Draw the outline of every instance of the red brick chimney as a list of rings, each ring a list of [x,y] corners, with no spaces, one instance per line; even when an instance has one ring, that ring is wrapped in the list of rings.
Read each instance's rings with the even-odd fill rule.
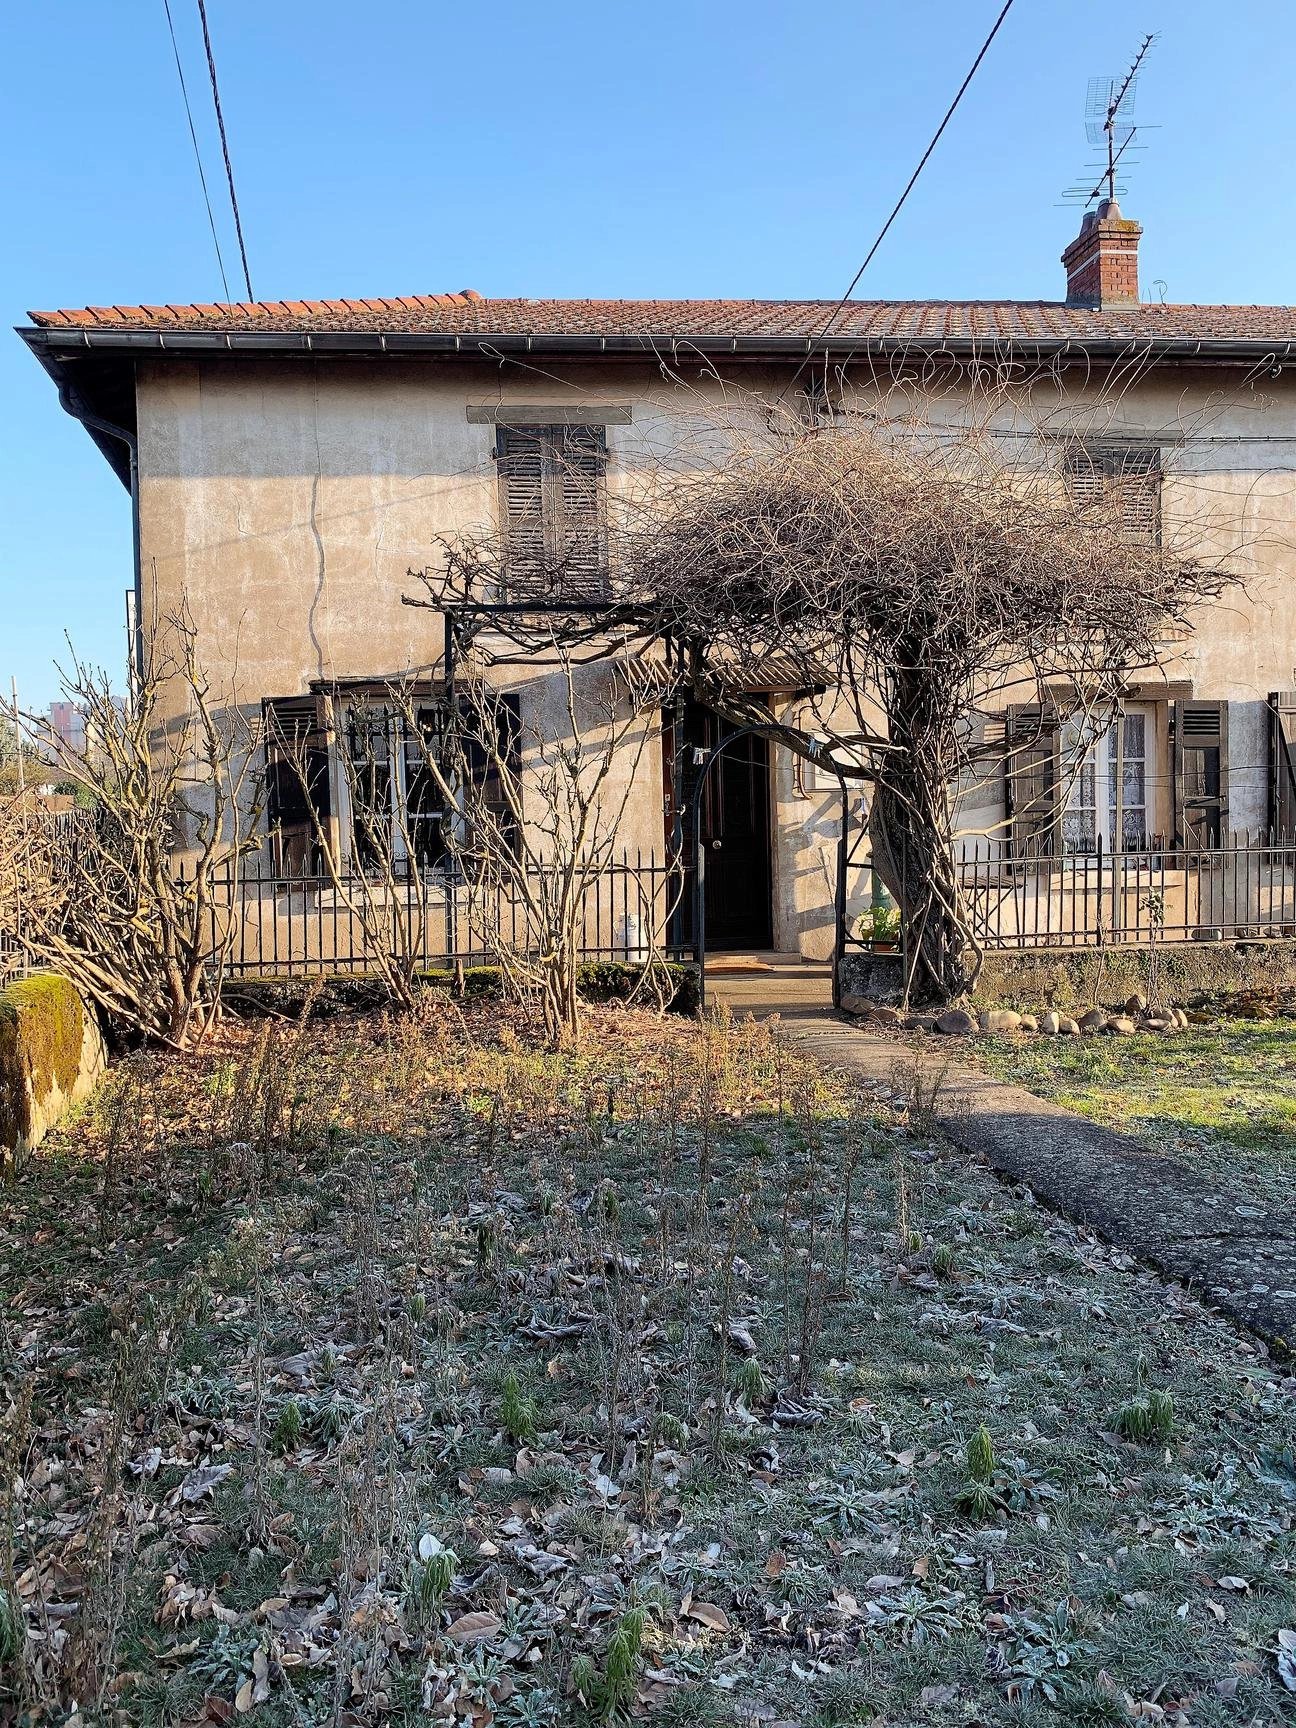
[[[1104,199],[1094,211],[1086,211],[1079,234],[1061,255],[1067,271],[1067,304],[1097,306],[1138,303],[1138,245],[1142,230],[1138,223],[1123,217],[1116,199]]]

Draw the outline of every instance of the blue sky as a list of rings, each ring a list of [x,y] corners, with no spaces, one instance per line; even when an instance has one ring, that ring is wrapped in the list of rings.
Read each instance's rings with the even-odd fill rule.
[[[208,0],[255,291],[260,298],[414,293],[473,287],[485,295],[834,297],[843,292],[997,13],[999,0],[824,0],[813,6],[762,0],[449,4],[395,0],[365,8],[332,0]],[[1143,290],[1161,278],[1170,301],[1283,303],[1296,298],[1291,162],[1296,158],[1296,112],[1289,85],[1296,12],[1285,0],[1018,0],[918,187],[857,291],[861,297],[1060,298],[1060,253],[1079,217],[1058,201],[1088,157],[1082,122],[1088,77],[1120,70],[1147,29],[1162,32],[1139,93],[1151,147],[1132,171],[1125,211],[1143,221]],[[0,287],[5,325],[22,323],[29,307],[222,298],[160,0],[60,0],[9,14],[0,105],[5,211]],[[0,472],[0,670],[34,706],[56,694],[52,665],[67,631],[83,654],[118,669],[130,562],[127,496],[17,338],[0,339],[5,452]],[[237,263],[192,0],[172,0],[232,289]]]

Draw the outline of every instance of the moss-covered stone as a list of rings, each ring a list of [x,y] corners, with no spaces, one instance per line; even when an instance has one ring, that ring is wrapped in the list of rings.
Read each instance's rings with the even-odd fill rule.
[[[54,974],[42,974],[17,981],[0,993],[0,1158],[14,1159],[35,1144],[71,1103],[86,1095],[103,1067],[103,1047],[96,1021],[69,980]]]

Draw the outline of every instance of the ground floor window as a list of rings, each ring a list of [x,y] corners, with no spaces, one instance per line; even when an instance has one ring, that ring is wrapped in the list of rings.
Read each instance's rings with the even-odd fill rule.
[[[317,874],[322,870],[320,838],[328,833],[331,816],[331,775],[329,743],[318,698],[310,696],[266,700],[264,707],[266,748],[265,807],[275,872],[286,878]]]
[[[1062,816],[1062,841],[1068,855],[1094,852],[1100,840],[1105,849],[1138,850],[1151,844],[1150,794],[1155,778],[1153,772],[1154,736],[1152,707],[1131,705],[1123,709],[1109,726],[1095,738],[1092,728],[1080,720],[1067,721],[1062,730],[1062,754],[1068,789]]]
[[[443,866],[455,840],[467,839],[467,795],[454,796],[455,773],[478,791],[506,834],[517,815],[503,782],[506,774],[513,781],[519,753],[520,722],[518,697],[506,693],[486,715],[499,734],[488,747],[481,737],[482,714],[464,707],[458,718],[447,696],[436,696],[409,705],[366,693],[267,700],[266,789],[267,818],[278,871],[289,876],[323,869],[321,843],[337,846],[343,866],[367,872],[423,873]],[[450,734],[458,723],[458,749]]]
[[[378,702],[347,704],[340,736],[347,758],[341,780],[341,798],[353,862],[364,870],[384,869],[389,862],[399,870],[436,868],[443,860],[447,849],[447,803],[442,786],[429,763],[429,755],[438,749],[445,718],[437,707],[419,706],[409,713]]]

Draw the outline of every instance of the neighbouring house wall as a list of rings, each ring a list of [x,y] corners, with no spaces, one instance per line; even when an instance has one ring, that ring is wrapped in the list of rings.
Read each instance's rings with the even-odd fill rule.
[[[444,643],[440,615],[402,605],[402,595],[421,592],[410,574],[435,562],[437,535],[489,527],[496,520],[495,427],[469,419],[468,407],[512,402],[629,409],[629,424],[607,424],[610,490],[641,488],[660,465],[719,451],[757,419],[718,379],[701,375],[675,386],[657,366],[621,361],[503,373],[479,364],[392,360],[149,362],[138,373],[144,621],[188,606],[215,686],[252,713],[264,698],[304,693],[312,682],[437,673]],[[1200,694],[1230,701],[1232,825],[1251,828],[1264,822],[1267,778],[1266,694],[1296,684],[1293,546],[1296,541],[1296,390],[1285,376],[1253,384],[1228,373],[1180,371],[1142,377],[1117,392],[1095,382],[1050,405],[1058,421],[1075,412],[1095,438],[1118,430],[1160,442],[1165,453],[1164,520],[1239,558],[1248,586],[1209,611],[1172,671]],[[778,947],[822,954],[831,945],[838,800],[830,791],[805,792],[791,757],[773,750],[774,937]],[[662,851],[664,791],[659,751],[647,750],[635,770],[622,833],[627,849]],[[519,671],[523,720],[546,730],[562,722],[553,680]],[[861,413],[893,405],[896,392],[869,384],[852,398]],[[984,827],[1003,814],[996,794],[987,794]],[[771,381],[749,372],[745,389],[768,392]],[[953,390],[938,409],[956,417],[959,397]]]

